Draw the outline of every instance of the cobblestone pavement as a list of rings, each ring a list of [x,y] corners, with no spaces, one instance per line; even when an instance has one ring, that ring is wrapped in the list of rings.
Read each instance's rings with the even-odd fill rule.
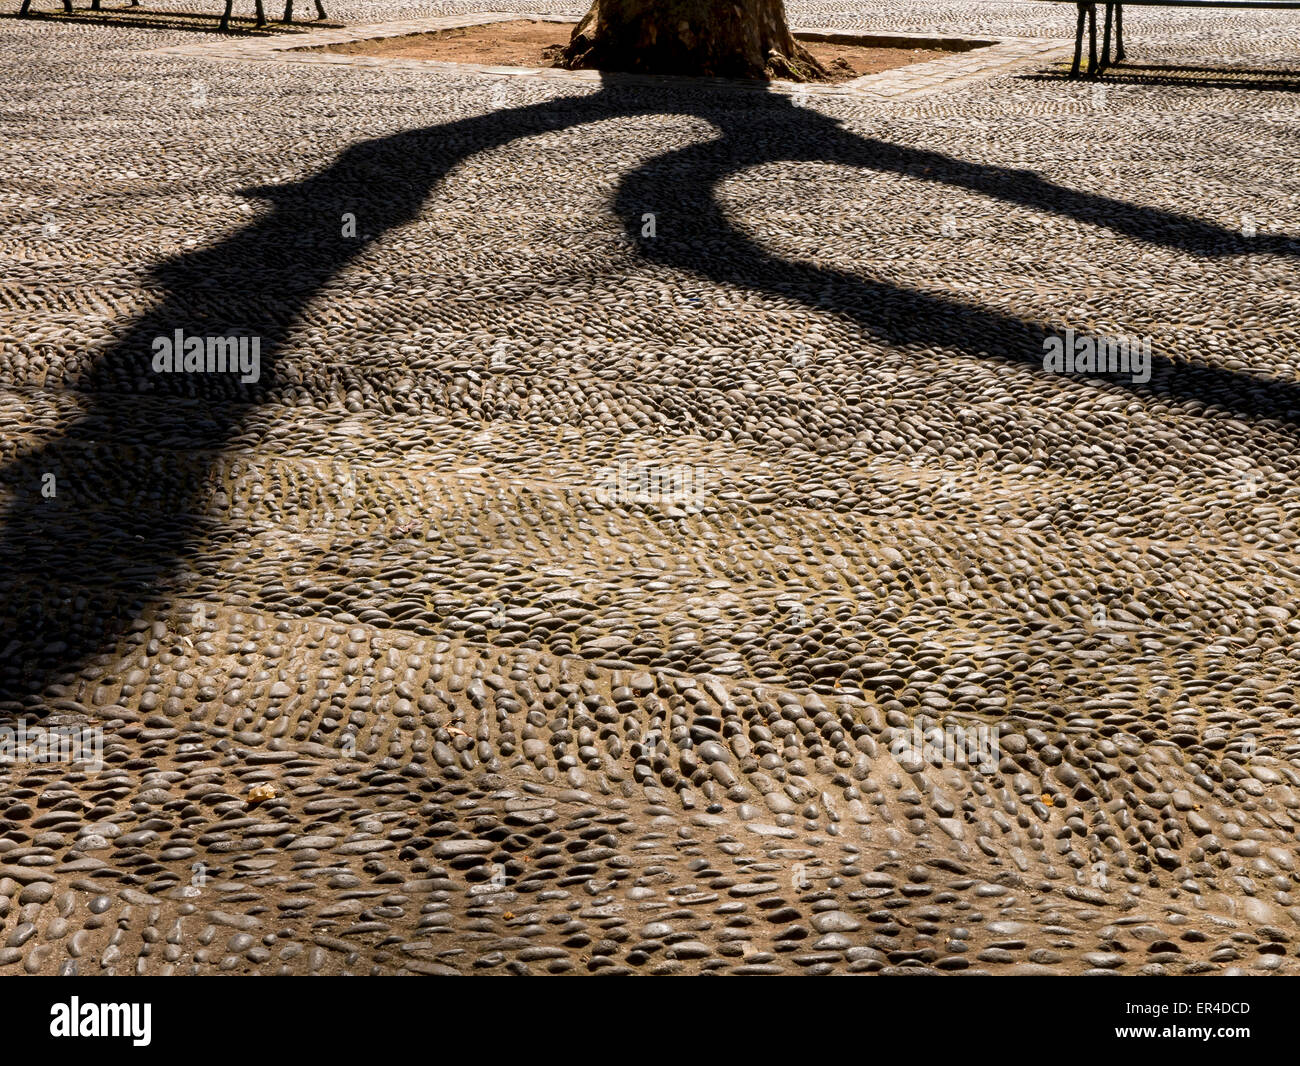
[[[1296,972],[1300,738],[1296,456],[1299,194],[1295,164],[1300,23],[1292,14],[1148,12],[1126,19],[1134,65],[1103,85],[1063,81],[1055,60],[959,72],[893,98],[807,99],[701,82],[678,88],[606,79],[510,78],[369,62],[318,64],[164,52],[229,41],[210,33],[48,20],[0,20],[4,136],[0,141],[0,440],[0,743],[39,723],[103,738],[102,760],[0,763],[0,973],[45,973]],[[794,4],[795,25],[1064,41],[1072,16],[1061,5],[963,0]],[[1045,373],[1043,351],[1065,332],[1150,339],[1152,376]],[[155,341],[175,336],[257,338],[258,374],[155,373]],[[329,13],[351,25],[472,12],[470,4],[333,3]]]

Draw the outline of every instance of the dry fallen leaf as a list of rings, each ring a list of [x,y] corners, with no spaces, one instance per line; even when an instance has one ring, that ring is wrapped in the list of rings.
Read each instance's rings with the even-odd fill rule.
[[[251,804],[270,800],[276,798],[277,794],[275,787],[268,783],[263,783],[253,787],[249,792],[247,796],[247,802]]]

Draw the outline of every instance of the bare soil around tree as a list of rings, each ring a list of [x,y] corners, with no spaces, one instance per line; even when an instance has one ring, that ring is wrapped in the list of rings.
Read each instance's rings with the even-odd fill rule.
[[[556,67],[574,29],[574,24],[523,19],[421,34],[346,42],[312,49],[341,54],[444,61],[498,66]],[[829,73],[831,82],[840,82],[946,56],[952,53],[934,49],[916,49],[800,41]]]

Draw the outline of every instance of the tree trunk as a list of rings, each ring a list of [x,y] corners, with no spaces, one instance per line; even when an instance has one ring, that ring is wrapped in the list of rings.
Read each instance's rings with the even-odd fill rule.
[[[577,27],[560,63],[570,69],[745,78],[785,78],[798,81],[825,79],[825,69],[790,35],[782,0],[593,0],[592,6]]]

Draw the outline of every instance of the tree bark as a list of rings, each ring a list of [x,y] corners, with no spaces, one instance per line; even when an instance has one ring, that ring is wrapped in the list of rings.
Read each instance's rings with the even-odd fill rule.
[[[828,76],[818,62],[793,38],[787,24],[782,0],[593,0],[592,7],[579,23],[559,63],[570,69],[743,78],[784,78],[798,81],[821,80]]]

